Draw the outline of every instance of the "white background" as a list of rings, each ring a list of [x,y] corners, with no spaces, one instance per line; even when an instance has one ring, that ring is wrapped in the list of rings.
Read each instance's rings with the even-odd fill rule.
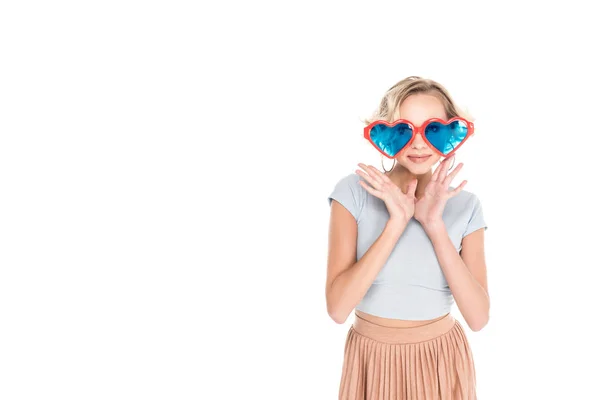
[[[326,200],[338,179],[355,170],[359,161],[381,167],[379,154],[362,138],[361,118],[371,115],[386,89],[409,74],[436,79],[475,117],[476,133],[456,156],[465,165],[454,184],[468,178],[467,189],[481,197],[487,223],[486,250],[492,307],[490,323],[480,332],[467,332],[474,353],[480,399],[592,398],[597,395],[598,237],[597,156],[599,147],[597,38],[600,33],[593,10],[573,1],[556,6],[543,2],[517,3],[329,2],[221,2],[217,5],[194,2],[50,2],[6,1],[0,7],[0,399],[337,399],[345,336],[353,318],[338,326],[327,316],[324,293],[329,209]],[[463,322],[456,306],[452,313]]]

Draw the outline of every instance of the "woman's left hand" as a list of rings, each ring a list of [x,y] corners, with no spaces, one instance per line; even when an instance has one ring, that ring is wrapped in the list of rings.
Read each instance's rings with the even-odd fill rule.
[[[425,189],[423,196],[415,202],[415,207],[414,218],[418,221],[425,227],[429,227],[436,226],[443,223],[442,214],[448,199],[455,196],[463,189],[467,182],[465,179],[459,186],[454,189],[449,191],[448,189],[451,182],[462,167],[464,163],[460,163],[451,173],[447,175],[450,162],[454,156],[444,160],[438,165]]]

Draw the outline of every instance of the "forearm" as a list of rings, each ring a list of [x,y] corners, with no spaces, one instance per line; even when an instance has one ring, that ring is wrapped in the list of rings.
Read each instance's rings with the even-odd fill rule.
[[[435,224],[437,225],[425,227],[425,229],[432,242],[437,257],[457,305],[466,322],[473,331],[477,331],[483,328],[488,322],[490,304],[488,295],[484,288],[480,285],[468,269],[459,253],[454,246],[443,223]]]
[[[388,259],[392,251],[407,225],[407,221],[397,222],[389,221],[380,235],[360,259],[352,266],[340,274],[333,282],[330,289],[331,314],[333,319],[338,323],[344,323],[351,312],[362,299]]]

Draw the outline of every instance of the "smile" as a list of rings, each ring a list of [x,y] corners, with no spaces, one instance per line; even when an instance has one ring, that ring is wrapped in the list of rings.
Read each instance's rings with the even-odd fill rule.
[[[431,156],[432,155],[428,155],[426,156],[416,157],[412,156],[408,156],[407,158],[414,163],[422,163],[428,160]]]

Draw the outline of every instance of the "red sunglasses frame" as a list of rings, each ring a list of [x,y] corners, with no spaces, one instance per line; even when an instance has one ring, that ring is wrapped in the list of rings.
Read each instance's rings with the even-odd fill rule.
[[[383,120],[375,120],[364,128],[364,137],[384,156],[389,159],[393,159],[413,142],[417,134],[420,134],[426,143],[434,152],[443,157],[447,158],[454,154],[467,140],[469,137],[474,135],[474,129],[475,131],[474,123],[467,120],[461,117],[454,117],[446,121],[438,118],[432,118],[427,120],[420,126],[416,127],[409,121],[405,119],[399,119],[391,123]],[[467,127],[467,134],[462,142],[448,154],[444,154],[441,152],[430,143],[424,134],[424,131],[428,124],[432,122],[439,122],[445,125],[447,125],[457,120],[464,122]],[[412,128],[412,137],[402,149],[394,156],[389,156],[384,152],[374,143],[370,137],[370,132],[373,126],[380,124],[383,124],[389,127],[393,127],[400,123],[406,123]]]

